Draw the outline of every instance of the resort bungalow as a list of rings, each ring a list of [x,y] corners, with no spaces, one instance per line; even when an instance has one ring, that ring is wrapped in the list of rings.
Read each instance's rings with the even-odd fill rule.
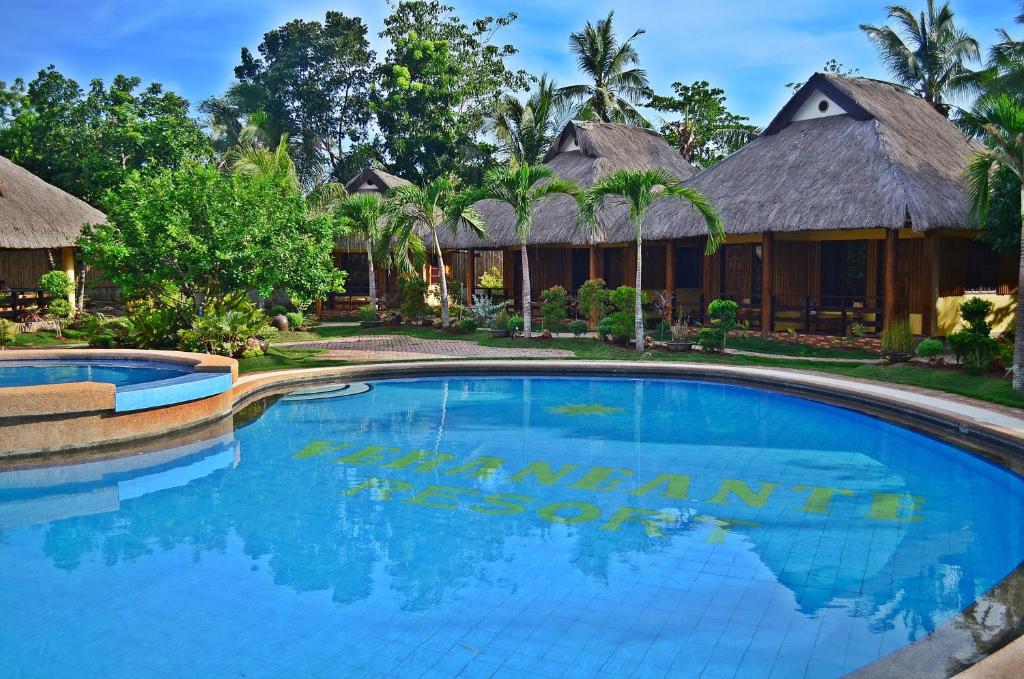
[[[636,253],[631,236],[619,223],[626,214],[625,208],[616,206],[598,214],[598,231],[592,235],[581,229],[575,200],[566,196],[555,196],[541,202],[536,209],[528,246],[532,290],[535,300],[547,288],[558,284],[573,293],[590,278],[603,278],[609,286],[633,285]],[[617,169],[645,169],[661,167],[673,172],[682,180],[692,177],[696,171],[662,137],[653,131],[628,125],[573,121],[566,126],[547,152],[543,160],[558,176],[587,187],[603,176]],[[476,204],[486,223],[487,236],[483,239],[462,231],[456,238],[443,233],[442,247],[453,252],[448,256],[453,263],[453,275],[468,286],[475,286],[481,252],[500,250],[506,298],[518,301],[521,295],[521,259],[518,255],[520,244],[513,212],[505,204],[487,200]],[[651,254],[644,253],[644,266],[657,270],[658,280],[644,278],[654,289],[662,286],[660,276],[664,270],[664,247]],[[687,261],[700,258],[695,241]]]
[[[559,175],[586,185],[619,167],[665,167],[710,197],[723,218],[728,239],[714,255],[703,256],[706,228],[697,211],[674,200],[657,201],[644,219],[643,288],[673,294],[675,313],[699,320],[710,299],[729,298],[739,302],[743,319],[766,332],[779,329],[846,334],[856,322],[868,332],[879,332],[886,321],[906,315],[917,334],[947,334],[956,326],[959,303],[968,296],[984,296],[996,304],[996,329],[1004,329],[1012,317],[1016,271],[1015,258],[996,256],[973,230],[961,172],[978,146],[926,102],[895,85],[868,79],[815,74],[791,99],[758,138],[728,158],[697,175],[665,141],[650,131],[623,125],[573,122],[563,131],[544,159]],[[625,209],[604,211],[593,236],[581,231],[573,201],[559,196],[537,209],[529,242],[532,285],[537,294],[555,283],[575,292],[587,278],[602,277],[610,287],[632,283],[635,261],[634,232]],[[503,249],[506,295],[518,299],[519,262],[512,213],[502,206],[485,202],[478,205],[487,220],[488,239],[461,235],[444,243],[451,250]]]
[[[77,198],[46,182],[0,155],[0,318],[16,318],[26,306],[38,306],[42,294],[36,289],[40,276],[56,268],[63,269],[73,281],[76,275],[74,246],[84,224],[105,222],[104,214]],[[73,291],[69,300],[74,304],[76,295]]]
[[[337,237],[333,254],[335,265],[348,273],[343,294],[331,294],[318,312],[328,315],[351,312],[369,302],[368,252],[365,240],[355,234]],[[366,168],[348,182],[345,187],[347,193],[373,193],[386,194],[393,188],[411,184],[406,180],[376,168]],[[379,267],[375,272],[378,292],[382,297],[395,291],[395,278]]]

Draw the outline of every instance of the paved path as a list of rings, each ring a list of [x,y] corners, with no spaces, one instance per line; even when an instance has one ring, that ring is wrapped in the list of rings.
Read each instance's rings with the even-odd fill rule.
[[[276,347],[292,349],[320,349],[326,351],[316,357],[322,359],[356,361],[389,361],[458,358],[573,358],[575,353],[565,350],[555,349],[482,346],[471,340],[425,339],[397,334],[385,335],[371,335],[304,342],[276,344]]]

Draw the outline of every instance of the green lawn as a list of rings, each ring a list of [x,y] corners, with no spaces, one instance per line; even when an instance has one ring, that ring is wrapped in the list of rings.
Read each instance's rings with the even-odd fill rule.
[[[81,345],[85,341],[80,338],[80,334],[74,330],[65,330],[65,339],[57,339],[55,331],[44,331],[29,333],[20,333],[16,335],[11,346],[16,347],[23,347],[30,348],[34,347],[45,348],[50,348],[59,347],[65,345]]]
[[[774,339],[763,339],[759,337],[736,338],[730,337],[728,343],[729,348],[752,352],[793,356],[832,358],[879,358],[879,353],[852,346],[844,347],[820,347]]]
[[[590,339],[559,339],[526,341],[522,339],[493,339],[480,333],[473,335],[454,335],[427,328],[383,328],[365,330],[355,327],[329,327],[320,330],[320,337],[356,336],[362,334],[402,333],[427,338],[461,339],[487,346],[548,348],[571,350],[576,359],[599,360],[675,361],[799,369],[933,389],[1018,408],[1024,408],[1024,397],[1013,393],[1009,380],[993,375],[974,376],[955,370],[898,364],[825,363],[802,360],[800,356],[790,356],[780,353],[778,358],[735,355],[728,356],[654,351],[639,355],[629,349]],[[272,348],[266,357],[240,360],[240,372],[247,373],[269,370],[346,365],[345,361],[328,361],[317,359],[319,351]],[[745,348],[758,345],[746,343]]]

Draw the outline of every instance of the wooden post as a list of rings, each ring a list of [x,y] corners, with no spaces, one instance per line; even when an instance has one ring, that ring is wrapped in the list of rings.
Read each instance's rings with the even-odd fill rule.
[[[592,245],[589,249],[589,257],[588,280],[593,280],[600,277],[599,268],[600,270],[599,263],[600,251],[597,245]]]
[[[510,247],[505,247],[502,251],[502,270],[504,294],[506,300],[511,302],[509,313],[515,308],[516,301],[514,298],[515,284],[514,277],[515,279],[514,259],[516,252]]]
[[[773,280],[774,236],[772,232],[765,232],[762,237],[762,249],[761,314],[761,337],[767,339],[772,331],[773,315]]]
[[[628,246],[625,254],[625,258],[623,274],[624,279],[620,285],[634,284],[637,264],[637,250],[635,241]]]
[[[70,247],[61,247],[61,267],[72,283],[68,296],[68,301],[72,309],[76,309],[75,288],[75,271],[74,248]]]
[[[676,260],[676,248],[675,241],[670,240],[665,245],[666,250],[665,255],[665,274],[664,289],[670,304],[668,311],[667,322],[673,323],[675,304],[674,294],[675,296]]]
[[[925,233],[924,248],[925,261],[929,278],[927,315],[923,331],[934,338],[938,333],[938,310],[937,306],[940,283],[940,260],[941,256],[940,235],[937,230],[931,230]]]
[[[465,288],[466,306],[468,310],[472,307],[472,300],[476,277],[475,272],[475,249],[468,249],[466,253],[467,260],[465,270]]]
[[[890,328],[896,317],[896,255],[898,236],[898,229],[888,229],[886,233],[884,259],[884,303],[883,328]]]

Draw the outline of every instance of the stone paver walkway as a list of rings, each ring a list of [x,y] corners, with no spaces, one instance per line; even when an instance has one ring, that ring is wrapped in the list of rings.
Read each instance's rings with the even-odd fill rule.
[[[325,349],[317,358],[329,360],[364,361],[389,361],[458,358],[573,358],[573,352],[560,349],[497,347],[482,346],[473,341],[441,339],[425,339],[398,334],[361,336],[304,342],[276,344],[277,347],[293,349]]]

